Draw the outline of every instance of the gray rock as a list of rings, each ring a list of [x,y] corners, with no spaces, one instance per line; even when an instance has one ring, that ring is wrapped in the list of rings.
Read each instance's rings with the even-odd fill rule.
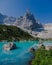
[[[30,52],[35,52],[35,50],[32,46],[32,48],[30,48]]]
[[[45,50],[49,50],[47,51],[52,50],[52,46],[45,46]]]
[[[11,42],[7,44],[4,44],[3,49],[8,51],[9,50],[13,50],[17,48],[16,46],[17,45],[12,42]]]

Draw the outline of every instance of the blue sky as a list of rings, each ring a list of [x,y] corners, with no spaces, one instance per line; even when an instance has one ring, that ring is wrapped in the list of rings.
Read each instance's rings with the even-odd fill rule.
[[[10,16],[19,17],[17,16],[24,15],[24,14],[28,8],[29,10],[30,8],[30,11],[34,14],[35,18],[39,20],[40,22],[45,23],[51,23],[52,21],[52,0],[0,0],[0,13]]]

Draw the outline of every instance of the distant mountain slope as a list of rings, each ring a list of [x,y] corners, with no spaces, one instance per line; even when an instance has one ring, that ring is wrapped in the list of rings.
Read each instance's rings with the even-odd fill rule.
[[[0,12],[0,24],[3,24],[4,23],[4,19],[8,16],[2,15]]]
[[[0,13],[0,24],[12,25],[13,25],[13,24],[16,20],[16,18],[11,16],[9,17]]]
[[[18,28],[14,26],[1,25],[0,26],[0,41],[3,40],[8,40],[9,41],[16,40],[14,41],[19,40],[17,41],[24,40],[33,40],[34,38],[26,32],[25,32],[19,28]]]
[[[7,25],[13,25],[16,20],[16,18],[11,16],[12,17],[6,17],[4,20],[4,24]]]

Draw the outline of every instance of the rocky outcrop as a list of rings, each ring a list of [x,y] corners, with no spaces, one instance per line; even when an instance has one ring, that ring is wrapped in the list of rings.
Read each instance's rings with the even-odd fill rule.
[[[12,42],[11,42],[7,44],[4,44],[3,49],[8,51],[9,50],[13,50],[17,48],[16,46],[17,45]]]

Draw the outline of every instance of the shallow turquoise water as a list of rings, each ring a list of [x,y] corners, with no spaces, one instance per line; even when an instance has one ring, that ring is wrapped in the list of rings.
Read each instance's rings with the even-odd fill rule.
[[[11,64],[16,65],[28,65],[28,61],[29,61],[33,58],[33,54],[29,52],[29,49],[34,45],[35,47],[38,43],[38,41],[30,41],[26,42],[14,42],[17,46],[19,48],[11,51],[4,51],[2,48],[4,44],[7,44],[7,42],[0,42],[0,65],[13,65]]]

